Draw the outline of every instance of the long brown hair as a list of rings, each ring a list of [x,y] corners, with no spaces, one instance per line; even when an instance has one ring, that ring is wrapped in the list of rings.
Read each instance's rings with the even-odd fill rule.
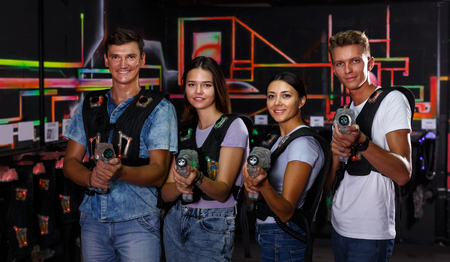
[[[181,87],[184,93],[183,103],[184,107],[184,111],[182,117],[181,122],[194,121],[198,121],[198,115],[196,110],[189,102],[186,95],[185,88],[186,80],[188,72],[194,69],[200,68],[207,71],[211,72],[213,77],[213,81],[215,96],[215,104],[217,109],[221,112],[231,114],[231,104],[226,84],[225,78],[222,71],[220,67],[215,60],[209,57],[203,56],[199,56],[190,61],[185,70],[182,77],[181,82]]]

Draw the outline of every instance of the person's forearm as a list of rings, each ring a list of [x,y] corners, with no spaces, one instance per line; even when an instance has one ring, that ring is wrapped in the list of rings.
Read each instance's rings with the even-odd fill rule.
[[[362,155],[382,174],[390,178],[395,182],[400,185],[406,184],[409,180],[411,176],[412,168],[410,162],[410,160],[405,158],[398,154],[383,149],[378,146],[371,141],[366,151],[362,152]]]
[[[231,186],[228,186],[225,182],[219,181],[214,181],[204,176],[202,184],[199,187],[205,194],[214,199],[220,202],[223,202],[227,200],[231,191]]]
[[[138,186],[162,186],[166,178],[168,172],[166,168],[157,163],[153,163],[148,165],[135,167],[136,166],[127,166],[123,165],[120,171],[120,175],[118,176],[118,180],[131,184]]]
[[[163,186],[161,190],[161,195],[164,202],[172,202],[176,200],[181,194],[178,190],[175,182],[166,182]]]
[[[90,179],[91,173],[91,171],[87,168],[75,158],[73,157],[68,157],[66,156],[64,160],[63,168],[63,172],[65,176],[78,185],[88,187],[92,186],[91,185]]]
[[[277,193],[269,183],[267,179],[264,186],[259,187],[260,191],[269,207],[275,214],[275,215],[279,217],[282,222],[286,222],[290,220],[295,211],[295,206],[292,206],[291,203],[282,196]]]

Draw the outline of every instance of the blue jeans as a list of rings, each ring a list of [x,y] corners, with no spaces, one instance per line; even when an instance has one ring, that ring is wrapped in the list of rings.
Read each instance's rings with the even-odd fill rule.
[[[291,236],[284,231],[276,224],[272,223],[269,224],[257,224],[255,237],[261,253],[262,261],[304,261],[304,256],[307,244]],[[292,222],[287,222],[286,225],[303,235],[307,234],[295,224]]]
[[[161,253],[159,213],[155,213],[141,218],[122,222],[102,222],[92,219],[91,215],[87,213],[82,213],[80,218],[82,251],[83,261],[87,262],[92,261],[103,261],[107,262],[124,261],[160,261]]]
[[[365,261],[370,262],[385,262],[389,261],[393,251],[394,243],[394,239],[388,240],[372,240],[360,239],[348,238],[340,235],[335,231],[333,229],[332,236],[332,243],[334,252],[334,256],[335,262],[342,262],[340,261],[353,262]]]
[[[190,262],[231,261],[234,246],[236,207],[218,208],[193,208],[181,205],[179,201],[167,214],[164,220],[164,230],[163,235],[166,260],[172,262],[180,261],[185,262]]]

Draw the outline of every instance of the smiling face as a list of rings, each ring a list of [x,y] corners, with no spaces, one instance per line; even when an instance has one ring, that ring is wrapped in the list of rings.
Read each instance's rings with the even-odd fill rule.
[[[301,120],[301,107],[306,103],[306,97],[300,97],[297,91],[290,85],[284,81],[280,80],[276,80],[271,82],[268,86],[267,91],[267,98],[266,102],[267,106],[269,112],[276,122],[280,123],[286,123],[291,122],[296,123]]]
[[[191,70],[187,73],[185,85],[185,93],[187,98],[189,102],[197,111],[206,109],[215,108],[215,94],[213,77],[210,71],[199,68],[196,68]]]
[[[137,42],[130,42],[120,45],[110,45],[108,49],[108,53],[104,55],[105,62],[105,66],[108,67],[111,73],[113,82],[113,87],[118,86],[139,85],[139,75],[140,67],[145,64],[145,52],[140,55],[140,51]]]
[[[362,46],[357,44],[353,44],[340,47],[335,47],[332,52],[333,62],[333,70],[334,74],[338,77],[339,81],[350,91],[356,90],[362,87],[368,87],[370,84],[370,79],[368,78],[370,70],[374,67],[374,59],[367,54],[364,50]]]

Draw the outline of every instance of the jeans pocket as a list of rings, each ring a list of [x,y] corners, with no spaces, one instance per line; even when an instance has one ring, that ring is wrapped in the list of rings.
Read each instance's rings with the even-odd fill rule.
[[[82,228],[86,222],[88,218],[88,214],[83,212],[81,212],[79,222],[80,227]]]
[[[136,220],[139,225],[144,229],[150,233],[160,238],[160,224],[159,213],[154,213],[140,218],[139,218]]]
[[[294,250],[290,251],[290,256],[291,260],[289,261],[304,261],[304,257],[306,249],[307,248],[300,248],[302,249]]]
[[[272,250],[276,249],[275,248],[275,235],[272,233],[267,233],[261,232],[256,235],[257,239],[256,238],[259,247],[263,249]]]
[[[200,221],[199,221],[201,228],[210,233],[217,234],[223,234],[227,232],[228,230],[228,224],[225,217],[205,217],[204,218],[200,218]]]

